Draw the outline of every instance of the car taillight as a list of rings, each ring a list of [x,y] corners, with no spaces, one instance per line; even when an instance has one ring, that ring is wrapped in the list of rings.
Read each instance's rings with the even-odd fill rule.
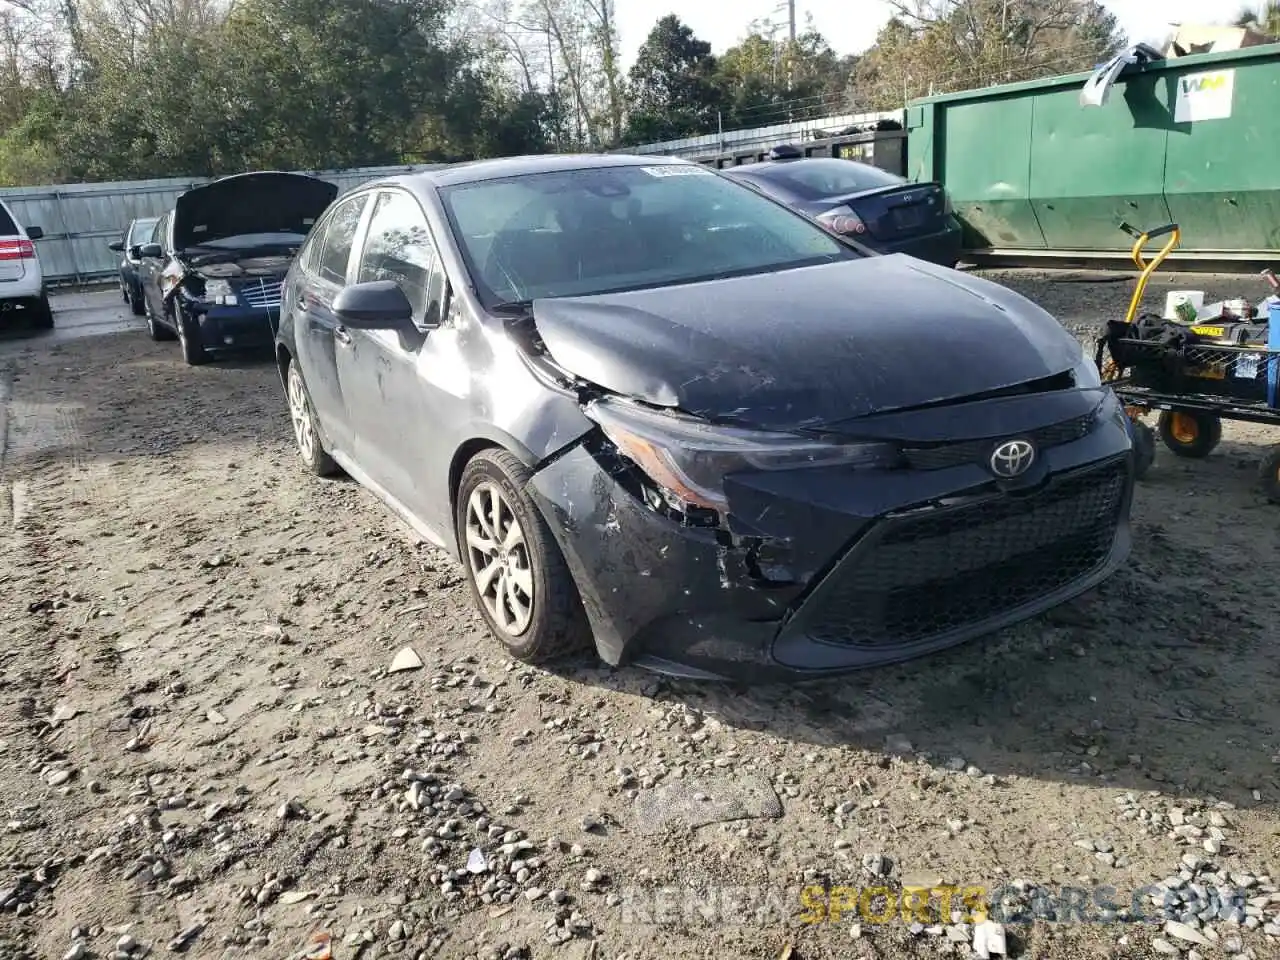
[[[25,239],[14,239],[12,240],[0,240],[0,261],[35,259],[35,250],[32,241]]]
[[[818,215],[817,219],[825,226],[837,234],[846,235],[859,235],[865,233],[867,228],[862,220],[853,210],[846,206],[841,206]]]

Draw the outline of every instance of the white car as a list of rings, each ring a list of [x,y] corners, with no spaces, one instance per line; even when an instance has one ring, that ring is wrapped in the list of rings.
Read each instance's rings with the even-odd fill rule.
[[[43,237],[42,228],[34,226],[23,228],[6,205],[0,200],[0,329],[6,329],[13,325],[26,323],[38,329],[47,329],[53,327],[53,318],[41,267],[34,242]]]

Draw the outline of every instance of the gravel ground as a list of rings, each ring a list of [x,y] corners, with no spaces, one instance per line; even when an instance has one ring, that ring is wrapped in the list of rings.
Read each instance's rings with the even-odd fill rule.
[[[839,958],[973,956],[1056,958],[1280,955],[1280,722],[1275,513],[1258,492],[1254,468],[1275,433],[1229,424],[1222,447],[1205,462],[1181,463],[1162,451],[1137,498],[1134,560],[1093,594],[1038,620],[936,657],[835,682],[748,689],[673,681],[584,661],[550,672],[510,662],[484,633],[455,565],[414,539],[357,485],[308,477],[293,452],[281,389],[270,364],[248,361],[184,368],[175,349],[135,331],[76,340],[9,342],[0,354],[5,437],[0,473],[0,957],[142,957],[147,951],[200,957],[685,958]],[[1123,311],[1132,282],[1028,272],[998,275],[1083,334]],[[981,887],[1016,907],[972,927],[960,906],[874,922],[905,886]],[[1214,282],[1211,296],[1253,290],[1248,279]],[[1187,279],[1170,276],[1153,285],[1153,303]]]

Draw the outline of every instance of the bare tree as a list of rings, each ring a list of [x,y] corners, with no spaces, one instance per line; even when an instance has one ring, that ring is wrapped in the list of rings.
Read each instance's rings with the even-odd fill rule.
[[[599,68],[604,80],[607,97],[607,109],[612,143],[620,142],[623,133],[624,108],[622,84],[618,62],[618,38],[614,12],[615,0],[584,0],[587,11],[591,18],[591,33],[599,58]]]

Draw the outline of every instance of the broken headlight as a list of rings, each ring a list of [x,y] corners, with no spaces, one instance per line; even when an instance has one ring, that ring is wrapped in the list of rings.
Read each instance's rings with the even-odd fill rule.
[[[599,425],[621,454],[637,465],[675,506],[691,505],[724,513],[728,508],[722,482],[727,475],[738,472],[773,471],[824,466],[888,468],[897,464],[900,455],[895,445],[883,443],[833,443],[785,433],[770,432],[717,425],[686,416],[656,411],[621,401],[593,401],[584,412]]]
[[[236,305],[238,300],[228,280],[215,279],[206,281],[202,300],[207,303],[222,305]]]

